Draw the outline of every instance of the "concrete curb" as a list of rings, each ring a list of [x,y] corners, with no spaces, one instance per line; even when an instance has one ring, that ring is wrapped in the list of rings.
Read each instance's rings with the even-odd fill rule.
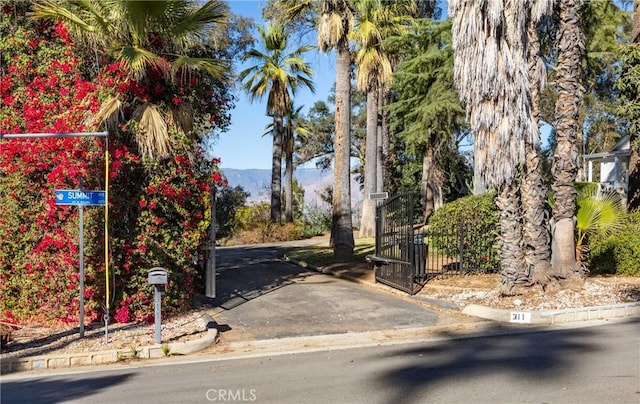
[[[614,305],[564,309],[559,310],[537,311],[499,309],[473,304],[466,306],[462,311],[463,314],[501,322],[533,324],[552,324],[593,320],[640,316],[640,302],[633,302]]]
[[[215,321],[208,314],[203,314],[201,318],[207,322],[207,331],[204,337],[191,341],[168,343],[142,347],[134,352],[132,349],[121,349],[64,354],[44,355],[3,359],[0,368],[0,374],[6,374],[14,372],[36,370],[68,368],[79,366],[100,365],[116,363],[125,360],[131,360],[161,358],[167,356],[186,355],[200,351],[216,343],[218,336],[218,332]]]

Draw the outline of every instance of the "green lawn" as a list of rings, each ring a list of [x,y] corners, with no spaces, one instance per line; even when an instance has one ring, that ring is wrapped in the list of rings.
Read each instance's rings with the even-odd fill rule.
[[[313,246],[297,248],[288,255],[291,258],[296,260],[305,262],[312,265],[320,267],[335,263],[333,256],[333,250],[327,242],[325,244]],[[354,256],[353,262],[365,262],[365,255],[374,254],[375,250],[375,239],[373,238],[355,239]]]

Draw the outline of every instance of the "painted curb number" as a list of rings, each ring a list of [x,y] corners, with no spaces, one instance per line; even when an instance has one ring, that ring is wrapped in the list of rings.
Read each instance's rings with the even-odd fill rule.
[[[510,315],[510,322],[517,323],[530,323],[531,321],[531,313],[529,312],[511,312]]]

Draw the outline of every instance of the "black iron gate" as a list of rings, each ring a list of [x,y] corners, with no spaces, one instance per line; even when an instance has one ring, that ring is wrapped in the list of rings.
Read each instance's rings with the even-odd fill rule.
[[[446,231],[441,228],[437,230],[414,225],[414,208],[411,194],[402,194],[391,197],[376,207],[376,254],[366,258],[375,264],[375,280],[414,295],[432,278],[478,271],[487,272],[494,272],[498,270],[497,255],[497,230],[494,226],[490,228],[479,224],[467,223],[453,223]]]
[[[421,245],[415,242],[413,224],[413,203],[411,194],[403,194],[394,196],[380,204],[376,209],[376,251],[375,256],[369,258],[376,263],[375,270],[375,280],[411,294],[417,291],[414,286],[415,282],[416,268],[422,260],[416,258],[420,255]],[[418,247],[418,254],[415,253]]]

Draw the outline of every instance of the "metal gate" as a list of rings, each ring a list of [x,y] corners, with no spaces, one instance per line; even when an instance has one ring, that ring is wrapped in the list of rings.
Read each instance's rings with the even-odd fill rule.
[[[403,194],[394,196],[380,204],[376,209],[376,254],[367,258],[375,263],[375,278],[377,282],[383,283],[411,294],[416,293],[421,286],[416,285],[416,277],[420,263],[425,261],[419,257],[425,257],[422,252],[424,245],[415,238],[413,223],[413,203],[411,194]]]
[[[402,194],[391,197],[376,207],[376,246],[375,255],[368,256],[367,260],[375,264],[375,280],[414,295],[432,278],[472,272],[497,272],[499,265],[497,258],[497,230],[494,226],[490,228],[470,220],[466,223],[451,223],[450,229],[417,229],[414,225],[414,208],[411,194]]]

